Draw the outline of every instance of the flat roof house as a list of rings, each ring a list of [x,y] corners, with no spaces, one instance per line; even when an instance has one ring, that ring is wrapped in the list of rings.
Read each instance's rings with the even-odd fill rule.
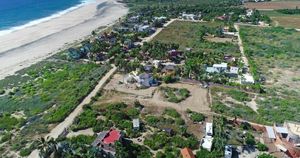
[[[227,74],[229,77],[238,77],[238,73],[239,69],[238,67],[230,67],[229,73],[228,71]]]
[[[213,124],[211,123],[206,123],[206,129],[205,127],[206,132],[206,136],[213,136]]]
[[[205,149],[209,151],[211,151],[213,142],[213,137],[207,136],[203,138],[201,144],[201,146]]]
[[[140,123],[139,119],[134,119],[132,120],[133,126],[134,131],[135,130],[139,130],[140,128]]]
[[[287,141],[294,144],[294,146],[296,146],[300,147],[300,123],[297,122],[287,121],[284,123],[284,127],[286,127],[288,131]]]
[[[255,81],[254,80],[253,76],[248,74],[243,74],[243,75],[241,79],[241,84],[254,84]]]

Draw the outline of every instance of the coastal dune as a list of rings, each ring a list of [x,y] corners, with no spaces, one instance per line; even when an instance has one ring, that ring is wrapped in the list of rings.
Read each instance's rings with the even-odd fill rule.
[[[76,9],[61,16],[39,24],[29,27],[1,36],[0,37],[0,79],[2,79],[9,75],[11,75],[18,71],[42,60],[52,55],[67,44],[83,38],[91,34],[92,31],[102,26],[107,26],[113,23],[126,14],[128,10],[124,5],[113,0],[95,0],[94,2],[88,3]]]

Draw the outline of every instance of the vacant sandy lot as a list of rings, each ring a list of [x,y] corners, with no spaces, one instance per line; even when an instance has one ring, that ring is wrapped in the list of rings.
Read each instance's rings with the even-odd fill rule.
[[[166,101],[162,96],[160,92],[157,87],[153,87],[146,89],[136,89],[135,86],[131,85],[120,84],[123,78],[123,75],[119,74],[115,74],[111,81],[106,85],[104,89],[107,90],[117,92],[119,92],[105,98],[108,100],[121,101],[127,102],[131,102],[135,100],[139,100],[143,104],[146,106],[159,107],[164,107],[162,108],[170,107],[175,109],[180,112],[187,110],[185,109],[190,109],[197,112],[205,113],[209,113],[210,111],[208,99],[208,90],[201,88],[197,85],[179,83],[171,84],[163,84],[159,86],[165,86],[177,88],[185,88],[189,90],[191,95],[185,100],[179,103],[174,103]]]
[[[247,8],[257,9],[261,10],[265,10],[282,9],[293,9],[297,7],[295,6],[300,6],[300,1],[276,1],[274,2],[267,2],[253,3],[255,2],[251,3],[246,3],[243,5]]]

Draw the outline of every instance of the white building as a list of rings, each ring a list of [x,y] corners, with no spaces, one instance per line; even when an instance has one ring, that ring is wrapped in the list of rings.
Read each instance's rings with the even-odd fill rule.
[[[241,84],[254,84],[254,79],[252,75],[248,74],[243,74],[241,80]]]
[[[288,132],[287,138],[286,138],[288,142],[295,144],[293,145],[299,147],[300,147],[300,123],[288,121],[287,120],[284,124],[284,127],[287,128]]]
[[[223,63],[219,64],[213,64],[213,66],[212,67],[208,67],[206,68],[206,72],[211,73],[218,73],[225,72],[227,69],[227,63]]]
[[[204,137],[202,140],[201,145],[203,148],[209,151],[211,151],[213,142],[213,137]]]
[[[135,130],[139,130],[140,128],[140,123],[139,119],[133,119],[132,124],[133,122],[133,129]]]
[[[206,133],[205,131],[206,136],[211,136],[212,138],[213,134],[213,124],[211,123],[206,123],[206,128],[205,129]]]

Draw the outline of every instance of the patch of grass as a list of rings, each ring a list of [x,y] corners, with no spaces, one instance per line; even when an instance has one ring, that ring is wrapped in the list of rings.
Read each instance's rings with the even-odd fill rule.
[[[261,10],[262,14],[269,16],[273,21],[272,25],[276,25],[288,28],[299,28],[300,24],[300,16],[299,14],[295,14],[293,15],[280,13],[276,11],[262,11]]]
[[[4,114],[3,116],[0,116],[0,130],[7,130],[9,131],[13,129],[18,127],[24,123],[24,120],[22,119],[18,119],[14,117],[12,117],[8,114]]]
[[[180,116],[180,114],[174,109],[169,108],[165,109],[164,113],[169,116],[173,117],[174,118],[179,118]]]
[[[79,116],[75,118],[73,125],[71,127],[72,130],[75,131],[81,130],[83,129],[87,129],[87,128],[95,126],[97,122],[96,117],[96,112],[89,108],[85,108],[84,112],[79,115]]]
[[[245,92],[234,89],[229,89],[231,90],[228,90],[226,94],[227,94],[234,99],[241,102],[246,101],[251,101],[250,97],[249,99],[249,94]]]
[[[169,102],[171,102],[178,103],[186,99],[186,98],[190,96],[190,92],[187,89],[183,88],[182,89],[167,87],[160,87],[160,89],[164,93],[165,99],[166,97]]]

